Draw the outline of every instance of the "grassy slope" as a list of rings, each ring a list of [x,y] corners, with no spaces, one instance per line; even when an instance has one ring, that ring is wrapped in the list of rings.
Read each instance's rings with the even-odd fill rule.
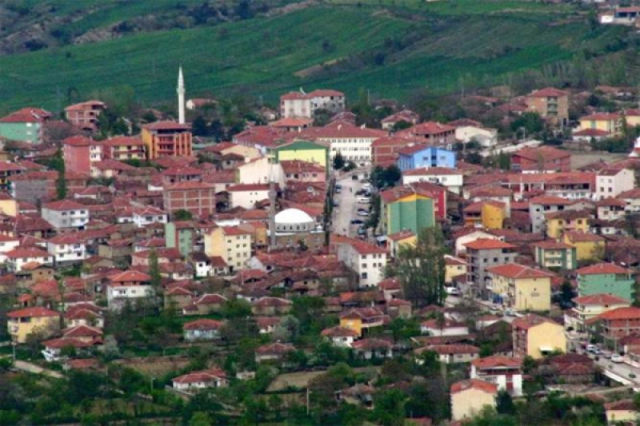
[[[371,0],[362,7],[346,6],[319,6],[272,18],[262,18],[210,27],[135,35],[122,39],[97,44],[76,46],[0,58],[0,109],[4,110],[29,104],[40,105],[55,109],[65,104],[67,90],[72,86],[85,98],[94,89],[124,85],[133,86],[137,96],[147,102],[173,99],[177,65],[183,63],[188,94],[247,92],[273,100],[282,91],[296,88],[303,84],[307,87],[329,86],[344,90],[352,96],[363,86],[383,96],[404,96],[420,86],[444,91],[458,86],[459,79],[475,83],[483,79],[495,80],[499,76],[567,58],[583,47],[601,47],[625,29],[607,27],[585,40],[587,25],[581,22],[552,26],[547,22],[567,14],[568,6],[546,6],[539,3],[521,3],[517,1],[482,2],[463,0],[425,5],[414,0],[398,0],[395,7],[405,11],[405,18],[439,16],[447,25],[433,26],[423,19],[402,19],[380,11],[378,4],[391,4],[393,0]],[[362,65],[341,73],[325,72],[302,79],[294,76],[294,72],[328,61],[379,47],[387,38],[399,36],[409,31],[420,31],[421,39],[407,49],[389,56],[384,66]],[[330,40],[336,48],[328,53],[322,49],[323,40]]]

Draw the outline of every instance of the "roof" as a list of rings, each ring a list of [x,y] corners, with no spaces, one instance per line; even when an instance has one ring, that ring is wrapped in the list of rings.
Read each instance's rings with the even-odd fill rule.
[[[571,201],[560,197],[543,195],[541,196],[535,197],[529,200],[530,204],[553,205],[567,205],[571,204]]]
[[[313,218],[302,210],[294,208],[290,208],[281,211],[276,214],[274,219],[276,223],[287,224],[298,224],[313,223],[315,222]]]
[[[572,299],[575,304],[582,305],[594,305],[601,306],[621,304],[630,304],[626,299],[610,294],[602,293],[600,294],[596,294],[576,297]]]
[[[52,116],[52,114],[44,109],[29,107],[25,107],[9,114],[7,116],[0,118],[0,122],[8,123],[12,122],[15,123],[24,123],[28,122],[35,123],[39,123]]]
[[[564,233],[565,237],[572,243],[583,242],[598,242],[606,240],[601,236],[595,234],[578,231],[569,231]]]
[[[533,246],[536,247],[546,250],[551,250],[570,249],[573,247],[569,245],[564,243],[552,240],[543,240],[545,241],[541,241],[533,243]]]
[[[576,272],[579,275],[587,275],[610,274],[628,274],[632,272],[627,269],[612,263],[605,263],[603,262],[578,269]]]
[[[543,145],[538,147],[526,147],[516,151],[513,155],[525,158],[534,161],[538,161],[538,159],[542,159],[545,161],[549,161],[557,159],[566,158],[570,157],[571,153],[567,151],[548,146]]]
[[[558,89],[551,87],[540,89],[532,92],[527,96],[529,97],[555,97],[568,96],[568,92]]]
[[[606,411],[630,411],[639,412],[638,408],[635,403],[633,399],[624,399],[620,400],[606,403],[605,402],[604,407]]]
[[[144,145],[144,144],[141,138],[136,136],[117,136],[108,139],[104,141],[104,144],[108,146],[140,146]]]
[[[120,282],[128,282],[135,281],[146,282],[151,280],[151,278],[148,274],[135,270],[127,270],[129,271],[124,271],[116,274],[110,277],[111,282],[115,283]]]
[[[33,317],[55,317],[59,316],[59,312],[42,307],[29,307],[17,310],[8,312],[6,316],[10,318]]]
[[[77,147],[85,146],[89,146],[93,141],[89,138],[85,136],[80,135],[76,135],[74,136],[68,137],[63,140],[63,145],[74,146],[79,146]]]
[[[66,210],[75,210],[82,209],[86,210],[86,206],[74,201],[70,200],[60,200],[44,204],[43,208],[51,210],[61,211]]]
[[[421,168],[406,170],[402,174],[406,176],[424,176],[447,175],[462,175],[461,171],[454,168],[438,167],[424,167],[426,168]]]
[[[455,127],[437,122],[431,121],[427,121],[416,125],[397,133],[399,135],[435,135],[443,133],[455,131]]]
[[[528,329],[543,323],[549,323],[558,325],[557,323],[549,318],[548,318],[533,314],[529,314],[529,315],[522,317],[514,319],[512,323],[512,327],[517,328],[524,329]]]
[[[620,114],[616,113],[595,113],[587,115],[586,115],[579,118],[580,121],[585,120],[601,121],[604,120],[617,120],[621,118],[622,117]]]
[[[194,321],[183,323],[183,330],[216,330],[223,326],[224,322],[211,319],[208,319],[199,319]]]
[[[235,184],[237,185],[228,186],[227,191],[231,192],[238,191],[268,191],[269,189],[269,184]]]
[[[634,307],[621,307],[602,313],[595,318],[606,320],[613,320],[636,319],[640,319],[640,308]]]
[[[157,121],[152,123],[146,124],[142,126],[144,129],[153,130],[176,130],[181,131],[186,130],[190,130],[191,126],[188,124],[182,124],[175,121]]]
[[[193,372],[179,376],[171,380],[175,383],[186,384],[193,383],[206,382],[223,379],[226,379],[226,374],[223,369],[217,368],[210,368],[210,369],[199,371]]]
[[[337,326],[325,329],[321,333],[322,336],[329,337],[354,337],[354,338],[359,336],[357,332],[350,328]]]
[[[483,391],[487,393],[493,394],[497,393],[497,385],[482,380],[474,379],[470,379],[457,382],[451,385],[451,394],[456,393],[464,391],[470,389],[475,389]]]
[[[476,354],[480,352],[480,348],[476,346],[467,344],[443,344],[439,345],[431,345],[424,347],[416,349],[415,353],[420,354],[424,352],[433,351],[439,354]]]
[[[474,366],[479,369],[490,369],[503,367],[506,368],[520,368],[522,364],[522,360],[518,358],[506,357],[507,356],[494,355],[496,356],[491,356],[474,360],[470,363]]]
[[[517,246],[495,239],[489,239],[481,238],[465,244],[464,245],[468,248],[476,250],[505,249],[515,249]]]
[[[517,279],[532,278],[551,278],[553,274],[536,268],[514,263],[499,265],[487,268],[487,272],[509,278]]]

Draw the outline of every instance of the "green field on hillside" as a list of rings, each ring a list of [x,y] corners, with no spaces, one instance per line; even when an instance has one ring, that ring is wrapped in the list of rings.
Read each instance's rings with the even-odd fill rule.
[[[488,2],[483,6],[502,13],[484,13],[478,5],[463,13],[451,3],[437,3],[425,5],[438,11],[416,12],[414,17],[375,6],[376,1],[372,0],[361,6],[315,6],[272,18],[259,18],[207,27],[138,34],[115,40],[0,57],[0,111],[27,105],[40,105],[56,110],[66,105],[69,91],[77,92],[80,98],[87,98],[94,90],[126,85],[132,87],[139,100],[146,102],[172,101],[175,94],[176,71],[179,64],[184,66],[188,96],[246,94],[274,101],[281,92],[299,88],[334,87],[354,96],[362,87],[385,97],[404,97],[419,87],[441,92],[456,88],[461,78],[469,85],[499,81],[501,76],[569,58],[582,49],[601,50],[627,29],[616,27],[601,27],[590,33],[586,19],[574,19],[560,25],[553,25],[553,19],[565,19],[565,7],[513,1]],[[508,11],[515,4],[538,11],[534,13]],[[471,4],[470,0],[457,0],[459,5]],[[453,7],[457,13],[447,13],[446,7]],[[401,48],[389,48],[398,43]]]

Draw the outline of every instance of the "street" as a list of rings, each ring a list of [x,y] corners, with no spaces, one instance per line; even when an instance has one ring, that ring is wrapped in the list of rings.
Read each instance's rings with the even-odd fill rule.
[[[334,208],[332,221],[333,225],[333,232],[339,234],[351,237],[356,237],[357,225],[351,225],[351,219],[359,218],[366,222],[367,217],[361,217],[356,215],[358,206],[355,193],[363,186],[358,180],[353,180],[351,174],[347,174],[336,180],[336,184],[342,187],[341,192],[334,195],[334,202],[339,205]],[[364,204],[360,206],[366,207]]]

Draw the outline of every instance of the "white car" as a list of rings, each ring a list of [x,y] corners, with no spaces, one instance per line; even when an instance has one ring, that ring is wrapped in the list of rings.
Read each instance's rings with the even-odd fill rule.
[[[617,354],[613,354],[611,357],[611,361],[615,363],[621,363],[623,362],[623,358],[621,355]]]
[[[459,289],[455,287],[445,287],[447,294],[454,296],[459,296],[461,293]]]

